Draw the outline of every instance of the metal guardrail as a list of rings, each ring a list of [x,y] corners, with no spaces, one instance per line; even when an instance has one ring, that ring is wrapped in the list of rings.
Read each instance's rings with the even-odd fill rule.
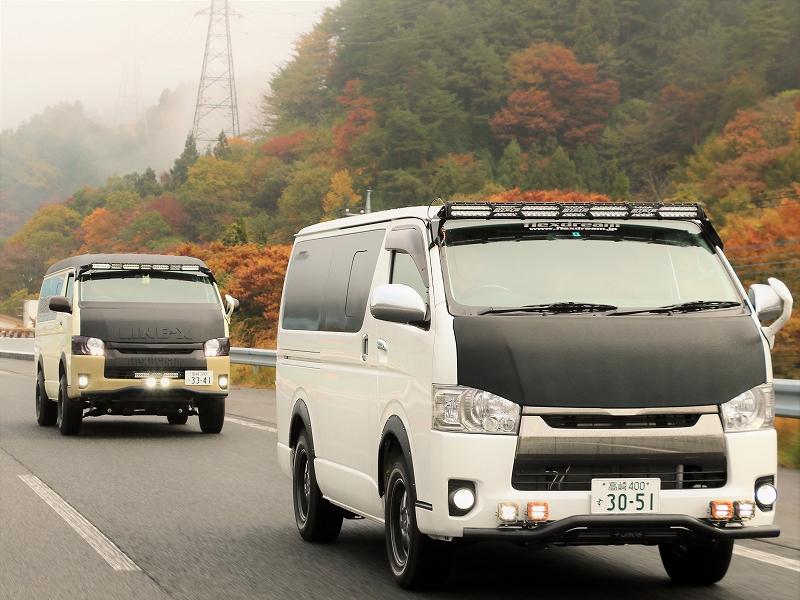
[[[773,383],[776,397],[775,404],[775,411],[777,416],[800,418],[800,380],[775,379]]]
[[[268,367],[276,367],[277,350],[268,349],[259,349],[235,347],[231,347],[230,352],[230,359],[232,363],[237,364],[251,365],[257,367],[265,366]]]
[[[774,379],[775,399],[776,416],[800,418],[800,380]],[[230,352],[231,363],[249,365],[256,367],[276,367],[277,350],[231,347]],[[10,338],[0,338],[0,358],[11,358],[33,360],[33,339],[27,338],[18,339]]]

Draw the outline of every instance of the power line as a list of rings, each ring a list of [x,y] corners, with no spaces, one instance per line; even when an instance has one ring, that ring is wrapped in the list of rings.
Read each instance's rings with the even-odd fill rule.
[[[740,261],[760,260],[764,258],[782,257],[786,257],[793,256],[800,254],[800,252],[786,252],[788,253],[770,254],[766,254],[754,255],[746,257],[738,258],[734,258],[728,259],[732,264],[742,262]],[[738,266],[746,266],[753,263],[745,263]]]
[[[728,252],[734,250],[740,250],[754,248],[767,247],[779,245],[784,245],[792,243],[800,242],[800,238],[794,238],[785,240],[768,243],[757,244],[741,246],[731,247],[726,248],[725,251]]]
[[[777,265],[782,264],[793,263],[797,262],[800,258],[794,258],[789,260],[781,261],[770,262],[758,263],[754,263],[739,265],[732,265],[734,269],[741,268],[746,268],[762,266]]]

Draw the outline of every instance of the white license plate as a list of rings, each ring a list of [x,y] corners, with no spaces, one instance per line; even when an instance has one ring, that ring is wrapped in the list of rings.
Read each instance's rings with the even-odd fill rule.
[[[213,382],[213,371],[204,370],[202,371],[193,371],[187,370],[185,373],[185,385],[202,386],[210,386]]]
[[[621,479],[591,479],[591,514],[626,514],[659,513],[660,487],[660,478],[623,478]]]

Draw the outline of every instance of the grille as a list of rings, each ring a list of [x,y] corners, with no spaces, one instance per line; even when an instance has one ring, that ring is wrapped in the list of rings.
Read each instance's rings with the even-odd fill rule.
[[[143,349],[128,348],[122,349],[124,348],[114,348],[118,353],[123,354],[172,354],[183,355],[192,354],[195,349],[181,349],[152,347]]]
[[[140,369],[128,368],[112,368],[104,368],[104,377],[108,379],[141,379],[149,377],[154,377],[159,378],[164,377],[180,379],[185,379],[185,369],[181,369],[171,370],[167,372],[156,371],[150,372],[144,372]]]
[[[682,464],[667,463],[651,459],[628,463],[610,463],[606,457],[604,464],[596,459],[565,461],[553,461],[546,463],[540,458],[534,459],[516,458],[512,472],[512,488],[523,491],[590,491],[592,478],[622,478],[655,477],[661,479],[661,490],[723,487],[727,480],[727,467],[725,457],[706,458],[699,460],[695,456]]]
[[[545,415],[541,417],[549,427],[561,429],[632,429],[661,428],[672,428],[693,427],[698,421],[701,414],[644,414],[629,416],[597,415]]]

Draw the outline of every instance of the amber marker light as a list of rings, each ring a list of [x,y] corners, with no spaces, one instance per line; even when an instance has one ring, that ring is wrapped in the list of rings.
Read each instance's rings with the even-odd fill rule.
[[[546,521],[549,516],[548,502],[529,502],[527,505],[527,519],[530,521]]]
[[[519,516],[519,505],[515,502],[505,502],[499,504],[497,513],[498,519],[501,523],[509,524],[518,522]]]
[[[734,507],[734,515],[737,520],[747,520],[752,519],[755,515],[755,502],[750,500],[746,500],[742,501],[736,501],[733,503]]]
[[[732,519],[734,512],[733,502],[729,501],[711,501],[710,505],[711,517],[712,520],[726,521]]]

